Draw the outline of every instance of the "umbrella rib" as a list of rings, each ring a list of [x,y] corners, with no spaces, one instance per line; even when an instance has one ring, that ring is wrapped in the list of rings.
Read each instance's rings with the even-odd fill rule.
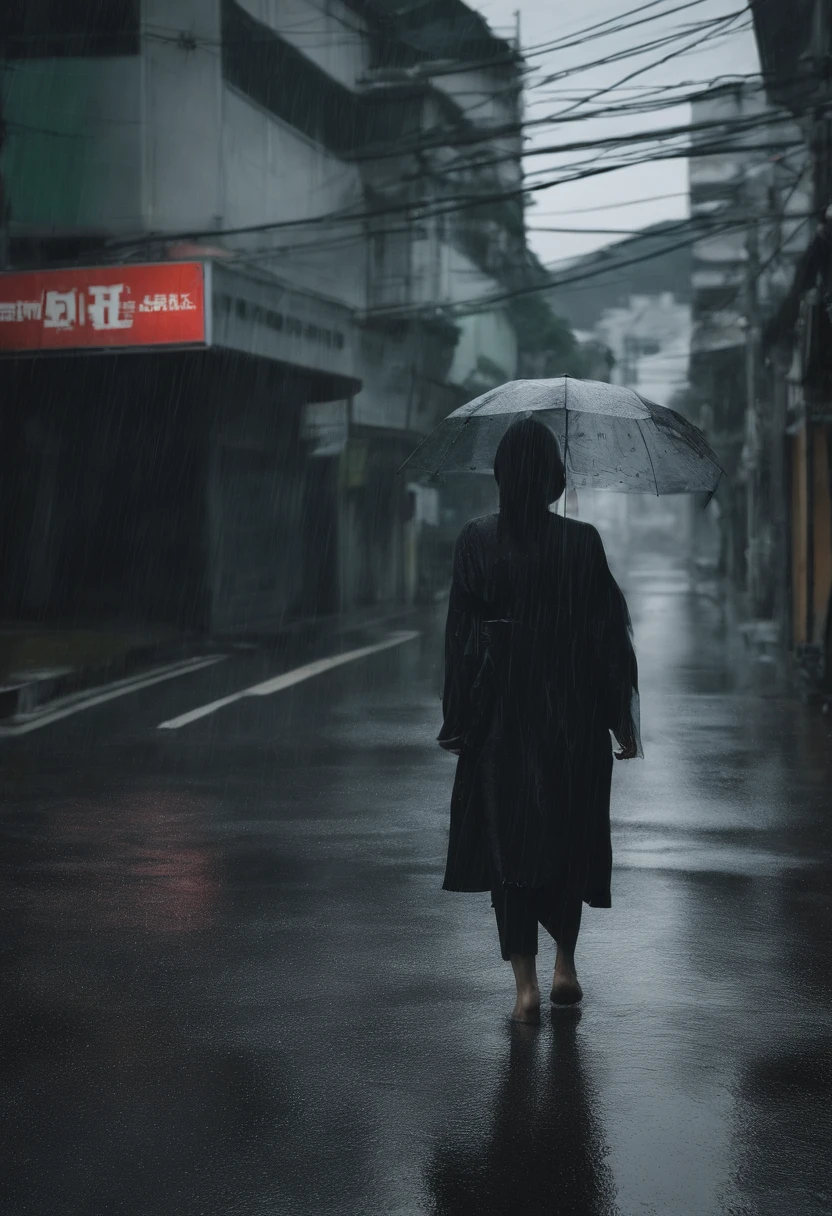
[[[423,438],[414,450],[400,466],[397,470],[397,476],[401,474],[427,442],[431,435],[428,435]]]
[[[656,496],[659,496],[658,483],[655,468],[649,448],[647,444],[645,436],[641,430],[640,423],[636,421],[638,432],[644,444],[654,479],[654,483],[656,492]]]
[[[563,456],[564,468],[564,475],[566,475],[568,469],[569,457],[568,420],[569,416],[568,401],[568,376],[564,376],[564,452]],[[564,498],[564,515],[566,508],[566,498]]]
[[[707,508],[715,494],[719,486],[722,477],[724,473],[720,466],[717,466],[718,470],[718,475],[716,484],[708,494],[706,502],[704,503],[703,510]]]
[[[457,442],[466,426],[474,415],[472,414],[467,417],[463,420],[463,424],[452,438],[451,441],[443,451],[442,450],[440,465],[433,470],[432,476],[438,476],[441,466],[447,459],[452,449]]]

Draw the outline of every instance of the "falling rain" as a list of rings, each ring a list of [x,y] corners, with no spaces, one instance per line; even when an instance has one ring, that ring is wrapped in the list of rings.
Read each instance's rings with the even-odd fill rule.
[[[829,816],[832,805],[832,27],[827,0],[592,1],[573,10],[538,0],[8,0],[0,12],[0,756],[3,1211],[12,1216],[493,1216],[543,1212],[579,1216],[827,1216],[832,1209],[832,903]]]

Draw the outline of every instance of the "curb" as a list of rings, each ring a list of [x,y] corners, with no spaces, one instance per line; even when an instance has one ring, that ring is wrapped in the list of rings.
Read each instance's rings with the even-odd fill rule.
[[[113,659],[74,668],[58,668],[31,674],[30,678],[9,679],[0,686],[0,722],[12,720],[19,716],[30,715],[50,702],[105,685],[156,665],[195,657],[240,644],[255,647],[291,642],[315,642],[407,619],[437,605],[443,597],[428,605],[404,606],[374,615],[360,616],[354,615],[298,618],[263,635],[244,634],[215,636],[189,635],[171,642],[137,645]]]
[[[296,640],[300,642],[315,642],[403,621],[436,608],[447,596],[447,592],[442,592],[425,604],[399,606],[388,610],[367,608],[365,615],[351,614],[301,617],[290,620],[270,630],[262,632],[232,633],[215,636],[211,641],[216,647],[242,645],[270,646]]]
[[[30,714],[51,701],[101,686],[136,673],[140,669],[160,663],[193,657],[198,652],[211,649],[211,643],[203,638],[188,638],[169,643],[137,645],[112,659],[75,668],[54,669],[35,674],[30,678],[11,680],[0,687],[0,721]]]

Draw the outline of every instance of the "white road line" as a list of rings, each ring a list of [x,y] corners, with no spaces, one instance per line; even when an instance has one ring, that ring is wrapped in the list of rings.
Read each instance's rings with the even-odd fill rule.
[[[257,696],[268,696],[344,664],[349,663],[410,641],[420,636],[418,631],[406,631],[392,634],[383,641],[378,643],[320,659],[272,678],[268,680],[217,700],[159,724],[159,729],[172,730],[180,728],[209,715],[226,706],[248,697]]]
[[[73,694],[65,699],[58,709],[48,710],[8,726],[0,726],[0,738],[22,735],[38,729],[82,711],[162,682],[200,670],[225,660],[226,654],[176,662],[155,670],[152,674],[126,678],[109,684],[104,692],[90,696],[83,693]]]

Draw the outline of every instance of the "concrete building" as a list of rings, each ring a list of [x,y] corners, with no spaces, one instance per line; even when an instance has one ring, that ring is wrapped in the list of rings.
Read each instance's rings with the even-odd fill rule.
[[[681,240],[678,223],[652,225],[636,235],[574,260],[562,276],[575,282],[553,287],[549,297],[554,308],[574,325],[579,342],[576,374],[632,387],[649,399],[672,407],[686,386],[691,334],[690,279],[690,252]],[[621,548],[635,531],[673,531],[677,537],[684,521],[683,503],[644,495],[595,494],[593,506],[596,520]],[[645,545],[653,544],[653,537],[641,537]]]
[[[807,207],[805,224],[806,246],[800,261],[787,267],[787,291],[762,331],[768,389],[779,406],[776,420],[777,438],[786,458],[782,501],[788,544],[784,571],[786,636],[809,695],[832,699],[832,355],[832,140],[830,65],[832,58],[832,16],[825,0],[799,0],[788,9],[752,2],[755,31],[769,99],[794,117],[804,155]]]
[[[373,213],[370,220],[371,291],[364,326],[366,356],[362,392],[355,398],[354,443],[365,443],[371,428],[386,424],[387,442],[401,455],[454,407],[517,374],[518,337],[506,304],[487,302],[516,287],[526,261],[522,166],[520,63],[515,46],[494,37],[481,17],[459,2],[426,4],[412,0],[384,0],[402,36],[385,44],[362,80],[365,99],[384,113],[387,126],[362,150],[361,161]],[[445,482],[440,491],[409,486],[412,504],[405,583],[407,595],[427,591],[448,576],[453,541],[463,518],[492,505],[492,485],[466,478],[464,483]],[[422,558],[418,570],[413,562],[418,532]],[[419,525],[426,514],[436,524]]]
[[[9,4],[1,18],[5,277],[0,316],[11,316],[33,272],[60,268],[71,291],[77,267],[131,268],[194,264],[203,269],[205,327],[198,342],[123,347],[88,326],[77,346],[27,339],[14,320],[0,321],[0,455],[2,614],[74,619],[127,615],[220,632],[269,631],[291,616],[339,612],[358,604],[412,600],[420,586],[419,536],[439,514],[435,496],[402,483],[394,473],[409,450],[456,403],[515,372],[516,338],[500,306],[481,306],[503,286],[513,250],[524,241],[520,203],[518,55],[464,5],[334,0],[324,8],[307,0],[142,0],[62,3]],[[482,213],[459,203],[463,194],[494,199]]]
[[[751,616],[771,619],[776,611],[777,566],[784,551],[784,521],[778,505],[782,500],[783,467],[774,400],[767,395],[760,359],[760,325],[775,308],[806,239],[807,190],[804,179],[805,155],[796,126],[782,110],[772,108],[759,79],[711,90],[693,103],[692,153],[689,164],[691,218],[699,235],[693,246],[692,289],[693,330],[690,365],[691,396],[700,411],[699,418],[726,471],[717,495],[722,536],[721,566],[736,587],[748,593]]]
[[[668,406],[678,392],[687,387],[687,361],[690,349],[691,331],[691,309],[687,302],[679,299],[670,291],[654,296],[632,295],[626,306],[613,307],[604,311],[595,328],[595,334],[613,354],[615,360],[611,372],[612,382],[628,385],[647,398]]]

